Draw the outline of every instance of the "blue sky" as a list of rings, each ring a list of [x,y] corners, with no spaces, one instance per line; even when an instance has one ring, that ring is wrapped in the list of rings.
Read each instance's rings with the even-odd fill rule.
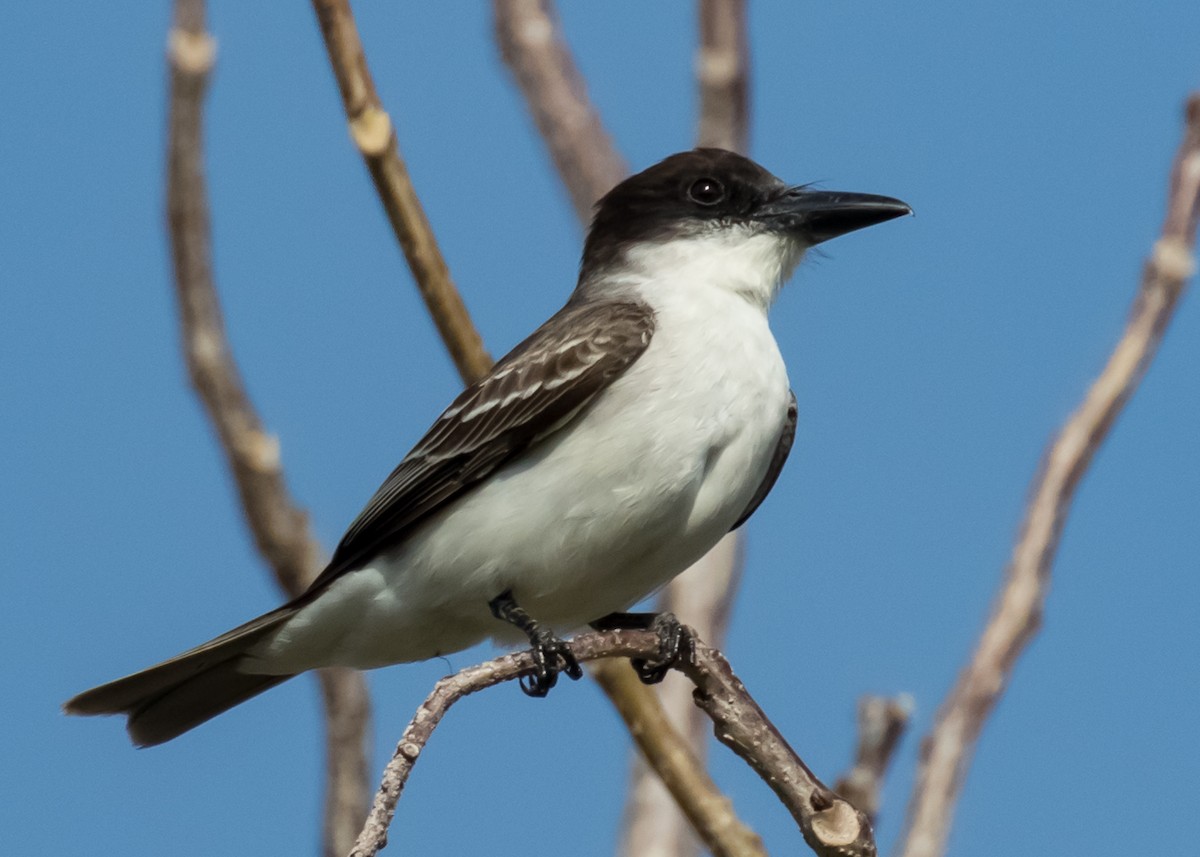
[[[923,733],[985,617],[1045,438],[1077,402],[1119,332],[1146,252],[1157,232],[1183,97],[1200,84],[1200,6],[1190,2],[830,3],[753,2],[754,156],[783,178],[904,198],[917,216],[839,239],[802,266],[772,316],[801,406],[797,447],[774,493],[749,526],[749,560],[727,653],[747,685],[817,773],[831,780],[850,758],[855,697],[864,692],[912,692]],[[11,853],[316,853],[321,781],[318,709],[311,679],[296,680],[161,749],[132,751],[118,721],[64,719],[57,706],[72,693],[177,652],[278,603],[239,517],[219,455],[186,382],[178,350],[162,220],[165,4],[19,4],[0,33],[0,259],[0,430],[8,454],[0,484],[8,617],[0,626],[5,694],[0,760],[11,786],[0,806],[0,838]],[[220,45],[207,128],[217,273],[236,355],[317,531],[328,546],[459,385],[421,306],[347,134],[311,12],[306,5],[215,2],[210,23]],[[1126,853],[1126,821],[1147,853],[1174,849],[1194,808],[1200,600],[1200,309],[1192,293],[1181,307],[1158,360],[1083,484],[1062,545],[1044,626],[983,738],[951,840],[956,854]],[[573,282],[581,233],[492,44],[485,5],[359,3],[356,10],[380,89],[455,277],[493,354],[509,348],[562,302]],[[629,743],[599,691],[581,682],[534,703],[509,686],[463,703],[435,736],[400,806],[387,853],[609,855],[619,819]],[[563,21],[600,109],[627,159],[639,168],[692,143],[695,111],[690,4],[570,4]],[[714,748],[714,774],[774,853],[794,853],[799,837],[768,789],[722,748]],[[376,770],[446,662],[376,671]],[[910,735],[887,787],[879,833],[886,847],[899,831],[918,741]],[[486,648],[450,658],[456,668],[486,656]]]

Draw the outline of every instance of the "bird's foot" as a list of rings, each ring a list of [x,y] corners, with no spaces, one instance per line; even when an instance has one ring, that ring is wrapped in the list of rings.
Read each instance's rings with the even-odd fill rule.
[[[582,668],[567,642],[539,624],[517,604],[510,591],[506,591],[489,603],[489,607],[496,618],[509,623],[526,633],[530,641],[534,670],[531,674],[522,675],[519,680],[522,691],[532,697],[545,697],[556,684],[560,671],[575,681],[582,677]]]
[[[519,679],[522,691],[532,697],[545,697],[549,691],[557,683],[558,673],[563,672],[571,679],[578,680],[582,675],[582,669],[568,643],[545,629],[539,627],[530,635],[531,643],[531,653],[535,666],[534,672]]]
[[[631,658],[631,664],[644,684],[653,684],[661,682],[669,671],[682,659],[690,658],[693,652],[694,638],[690,629],[678,621],[673,613],[612,613],[589,624],[596,630],[612,630],[625,629],[654,631],[658,637],[659,651],[654,659]]]
[[[631,664],[644,684],[655,684],[661,682],[669,671],[681,660],[691,657],[694,640],[689,628],[680,623],[673,613],[663,612],[654,615],[650,627],[658,636],[659,646],[658,656],[653,659],[631,658]]]

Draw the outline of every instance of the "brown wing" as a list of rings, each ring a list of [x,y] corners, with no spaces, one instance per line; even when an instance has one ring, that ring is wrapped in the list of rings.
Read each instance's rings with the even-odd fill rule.
[[[765,499],[774,486],[788,457],[794,441],[798,416],[798,408],[794,393],[789,392],[790,397],[786,420],[767,472],[744,512],[730,530],[735,530],[748,520]]]
[[[381,551],[401,540],[413,526],[457,497],[525,449],[560,428],[645,352],[654,330],[653,312],[645,305],[630,300],[599,303],[568,304],[496,364],[487,376],[466,389],[443,413],[377,491],[343,537],[330,562],[308,590],[313,593],[346,572],[362,566]]]

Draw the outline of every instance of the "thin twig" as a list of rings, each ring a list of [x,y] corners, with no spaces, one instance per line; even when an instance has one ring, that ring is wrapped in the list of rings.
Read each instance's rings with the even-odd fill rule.
[[[318,571],[321,551],[309,528],[307,516],[291,499],[281,464],[278,441],[267,433],[245,390],[228,341],[212,273],[210,219],[203,168],[202,125],[203,96],[215,56],[215,43],[205,29],[204,0],[178,0],[169,41],[170,93],[167,193],[168,223],[180,319],[181,343],[193,386],[216,433],[238,492],[241,506],[256,545],[281,588],[291,597],[301,592]],[[326,853],[343,853],[367,808],[365,743],[369,724],[369,701],[363,677],[351,670],[328,670],[318,673],[325,707],[327,781],[325,801],[324,840]]]
[[[700,113],[697,141],[699,146],[713,146],[740,152],[748,152],[750,104],[749,61],[745,0],[699,0],[700,44],[696,61],[696,72],[700,93]]]
[[[503,59],[511,70],[572,202],[580,221],[586,224],[590,219],[594,203],[629,172],[587,95],[586,85],[563,38],[553,3],[548,0],[493,0],[496,37]]]
[[[468,384],[486,374],[492,362],[456,288],[399,151],[395,129],[377,94],[348,0],[312,0],[327,51],[340,91],[351,135],[369,171],[388,218],[430,314],[463,380]]]
[[[723,655],[696,639],[692,653],[674,666],[694,683],[696,703],[711,717],[717,738],[737,753],[768,783],[799,825],[806,842],[820,857],[872,857],[876,852],[870,825],[865,816],[820,782],[778,732],[732,672]],[[386,844],[388,827],[409,774],[433,732],[450,706],[465,696],[533,671],[533,661],[528,651],[506,655],[440,680],[405,730],[387,767],[368,820],[351,857],[372,857]],[[604,658],[656,657],[660,647],[657,635],[647,631],[612,631],[579,635],[572,642],[571,649],[581,662]]]
[[[1167,210],[1162,233],[1144,267],[1140,286],[1122,337],[1084,399],[1049,446],[1030,492],[1030,499],[999,597],[972,657],[940,709],[934,727],[923,745],[921,763],[909,810],[908,829],[900,854],[904,857],[936,857],[944,851],[957,798],[983,724],[1006,687],[1016,660],[1038,630],[1056,549],[1079,481],[1152,360],[1186,283],[1195,270],[1193,252],[1200,209],[1200,94],[1193,94],[1187,105],[1185,134],[1171,174]]]
[[[835,782],[834,790],[866,814],[874,825],[877,818],[883,781],[896,749],[909,721],[913,705],[911,697],[904,695],[896,698],[866,696],[860,699],[858,707],[858,739],[855,761],[852,767]]]

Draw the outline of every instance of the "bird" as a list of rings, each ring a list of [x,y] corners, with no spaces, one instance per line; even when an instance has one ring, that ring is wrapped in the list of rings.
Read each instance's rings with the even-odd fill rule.
[[[335,665],[366,669],[444,656],[491,638],[506,645],[528,639],[535,664],[521,686],[532,696],[545,696],[561,673],[577,679],[582,672],[563,635],[583,627],[651,627],[660,632],[662,658],[635,664],[644,681],[658,681],[678,652],[680,633],[675,617],[625,612],[693,563],[754,513],[776,482],[793,443],[798,409],[780,350],[768,324],[768,309],[809,248],[835,237],[911,213],[909,205],[892,197],[788,185],[751,159],[724,149],[702,148],[676,153],[619,183],[598,201],[584,244],[577,283],[564,306],[452,401],[378,489],[343,536],[327,565],[301,596],[167,661],[80,693],[63,706],[72,715],[125,714],[129,736],[139,746],[159,745],[301,672]]]

